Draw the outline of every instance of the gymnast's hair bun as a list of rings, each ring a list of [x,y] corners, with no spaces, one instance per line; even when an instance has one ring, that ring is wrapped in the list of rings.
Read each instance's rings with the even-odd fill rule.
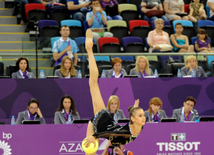
[[[128,108],[128,112],[130,112],[130,111],[133,107],[134,106],[129,106]]]

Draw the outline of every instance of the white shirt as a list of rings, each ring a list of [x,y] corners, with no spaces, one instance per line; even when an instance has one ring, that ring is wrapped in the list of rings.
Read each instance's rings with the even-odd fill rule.
[[[116,78],[120,78],[121,74],[121,73],[117,76],[115,75],[115,71],[113,69],[113,73],[112,76],[114,76]]]
[[[63,77],[66,78],[70,78],[71,76],[70,75],[70,71],[68,77]]]
[[[214,13],[210,8],[210,16],[211,18],[214,14]],[[208,6],[208,2],[209,2],[213,3],[214,6],[214,1],[214,0],[208,0],[207,3]]]

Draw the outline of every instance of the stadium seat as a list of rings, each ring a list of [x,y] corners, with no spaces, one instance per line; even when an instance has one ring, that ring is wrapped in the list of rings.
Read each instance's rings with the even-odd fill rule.
[[[58,26],[43,26],[41,29],[41,35],[39,36],[44,37],[53,37],[60,36],[59,30],[60,31]]]
[[[208,57],[207,55],[207,62],[209,70],[211,70],[211,64],[214,60],[214,56],[213,55],[209,55]]]
[[[130,21],[129,22],[129,26],[130,34],[132,34],[132,29],[135,27],[140,26],[144,26],[149,27],[149,25],[148,21],[142,20],[132,20]]]
[[[38,10],[39,13],[39,10],[44,10],[40,12],[44,12],[45,10],[45,6],[43,4],[33,3],[29,3],[31,4],[26,4],[25,7],[25,12],[26,18],[28,21],[29,14],[27,13],[31,10]],[[35,13],[36,17],[38,17],[37,19],[38,20],[42,20],[39,18],[39,14],[38,16],[36,15]],[[33,15],[33,12],[32,13]]]
[[[102,48],[103,44],[114,43],[119,44],[119,39],[115,37],[101,37],[103,38],[99,38],[98,40],[100,52],[102,53]]]
[[[132,52],[136,53],[140,52],[144,52],[144,46],[141,38],[139,37],[125,37],[122,39],[123,43],[123,47],[125,52]]]
[[[195,46],[195,42],[197,39],[197,37],[192,37],[191,40],[192,45]],[[210,43],[212,46],[212,42],[210,36],[209,39]],[[196,51],[196,50],[195,49],[195,51]]]
[[[89,27],[88,23],[86,22],[88,21],[84,21],[83,23],[85,31],[86,33],[86,31]]]
[[[177,76],[178,69],[180,69],[185,66],[185,63],[180,63],[176,62],[174,63],[168,63],[167,66],[167,73],[172,73],[174,77],[178,77]]]
[[[175,26],[177,23],[181,23],[184,27],[186,26],[193,27],[193,23],[191,21],[187,20],[176,20],[172,22],[173,24],[173,28],[175,33]]]
[[[53,20],[40,20],[38,23],[39,32],[41,35],[41,28],[44,26],[58,26],[58,25],[57,21]]]
[[[120,13],[120,14],[122,17],[124,21],[126,21],[127,24],[130,20],[134,20],[139,19],[139,15],[138,11],[132,10],[125,10]]]
[[[203,26],[214,26],[214,22],[210,20],[199,20],[198,19],[197,24],[199,28]]]
[[[51,14],[51,18],[52,20],[56,20],[60,26],[61,21],[63,20],[70,19],[70,11],[67,9],[55,9],[57,10],[53,10]]]
[[[118,5],[120,12],[127,10],[132,10],[137,11],[137,6],[133,4],[120,4]]]
[[[134,27],[132,30],[132,36],[140,37],[142,40],[144,45],[146,45],[145,39],[148,35],[149,31],[150,33],[150,28],[146,26],[136,26],[138,27]]]
[[[107,21],[107,29],[109,32],[111,28],[116,26],[127,27],[127,23],[125,21],[117,20],[110,20],[112,21]]]
[[[77,26],[82,27],[82,25],[80,21],[78,20],[62,20],[61,22],[61,26],[66,25],[70,27],[71,26]]]
[[[75,40],[79,49],[79,52],[77,53],[87,53],[86,49],[85,48],[85,37],[76,37]],[[96,53],[97,53],[97,44],[96,46],[95,41],[93,38],[93,44],[94,42],[93,48],[93,52]]]
[[[189,5],[191,4],[185,4],[184,7],[185,12],[186,12],[188,15],[190,10],[189,9]]]
[[[120,45],[119,43],[106,43],[102,45],[102,53],[120,53],[121,52],[120,48],[121,50]]]

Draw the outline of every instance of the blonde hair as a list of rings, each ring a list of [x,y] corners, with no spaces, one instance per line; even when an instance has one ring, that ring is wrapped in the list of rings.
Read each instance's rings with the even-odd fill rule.
[[[120,102],[118,96],[114,95],[111,95],[108,100],[107,109],[110,110],[110,104],[115,100],[117,100],[118,104],[116,112],[117,111],[119,110]]]
[[[159,18],[154,21],[155,25],[156,25],[158,21],[162,21],[163,25],[164,23],[163,19]]]
[[[149,67],[149,63],[148,59],[144,56],[139,56],[136,61],[135,64],[135,68],[134,68],[137,73],[138,73],[140,69],[139,66],[139,61],[140,59],[144,59],[146,62],[145,72],[149,75],[151,73]]]
[[[71,61],[71,66],[69,70],[70,70],[70,75],[71,77],[76,76],[75,72],[75,68],[74,68],[72,59],[68,56],[64,56],[62,60],[61,65],[60,71],[63,77],[69,76],[67,75],[66,74],[66,70],[64,66],[65,60],[67,59]]]
[[[152,104],[157,105],[161,106],[159,107],[161,108],[163,104],[160,98],[156,97],[153,97],[150,101],[149,105],[149,109],[146,111],[150,113],[151,116],[152,114],[152,110],[151,106]]]
[[[189,56],[188,56],[185,63],[185,67],[188,68],[188,62],[192,59],[194,59],[196,62],[196,69],[198,66],[198,62],[195,56],[191,55]]]

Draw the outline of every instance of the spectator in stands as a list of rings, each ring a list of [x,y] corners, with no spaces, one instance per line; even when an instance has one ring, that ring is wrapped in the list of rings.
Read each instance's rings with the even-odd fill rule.
[[[73,61],[76,66],[77,64],[77,60],[78,58],[77,53],[79,50],[77,45],[75,41],[69,38],[70,30],[68,26],[67,25],[63,25],[60,30],[61,38],[59,40],[55,41],[53,47],[52,51],[53,53],[53,57],[55,61],[55,65],[61,64],[62,59],[63,57],[68,55],[69,57],[73,58]]]
[[[144,14],[144,15],[143,19],[148,21],[151,22],[149,21],[154,21],[158,18],[157,16],[153,16],[149,18],[149,17],[146,16],[146,14],[148,11],[151,12],[155,10],[159,10],[163,11],[163,7],[161,1],[159,0],[152,0],[154,1],[148,0],[142,0],[141,5],[141,10]],[[167,17],[164,15],[161,17],[164,21],[168,21]],[[147,8],[148,6],[152,8]]]
[[[159,18],[157,19],[156,19],[154,23],[155,23],[155,29],[149,32],[147,39],[148,44],[150,47],[149,51],[150,53],[153,52],[159,52],[165,47],[160,47],[160,44],[164,44],[169,46],[168,52],[169,50],[170,52],[173,48],[170,43],[169,37],[168,33],[167,33],[162,30],[164,25],[164,23],[163,19]]]
[[[25,25],[26,21],[27,21],[25,13],[25,4],[32,3],[37,3],[41,4],[41,1],[39,0],[20,0],[19,3],[20,3],[20,7],[21,19],[21,23],[19,24],[24,25]]]
[[[24,57],[20,57],[16,62],[16,70],[19,70],[13,73],[12,74],[12,78],[17,79],[24,79],[31,78],[35,78],[33,73],[31,72],[26,71],[29,69],[29,64],[28,59]]]
[[[140,78],[142,78],[146,76],[151,76],[153,75],[153,71],[152,71],[150,67],[149,69],[149,63],[148,59],[144,56],[139,56],[136,61],[135,66],[136,67],[130,70],[130,75],[136,75]]]
[[[200,0],[193,0],[192,4],[191,2],[189,7],[190,11],[188,16],[190,21],[191,20],[192,22],[196,22],[198,20],[203,20],[207,18],[206,13],[204,9],[204,7],[203,3],[200,3]]]
[[[31,98],[28,103],[28,105],[27,110],[24,111],[19,113],[18,116],[17,121],[16,119],[16,124],[23,124],[23,122],[21,121],[28,120],[36,120],[40,121],[40,124],[46,124],[45,120],[43,116],[39,107],[39,101],[37,99],[33,98]]]
[[[74,68],[72,59],[68,56],[64,56],[62,60],[61,67],[60,69],[55,70],[55,72],[54,76],[58,76],[60,78],[76,78],[78,73],[78,71]]]
[[[175,14],[178,13],[184,13],[185,9],[184,11],[184,1],[182,0],[165,0],[164,3],[164,11],[167,13],[165,14],[169,21],[176,20],[187,20],[189,19],[188,16],[184,15],[186,16],[181,17],[178,15]]]
[[[99,4],[99,0],[91,0],[91,6],[93,11],[87,13],[86,18],[88,25],[92,28],[102,28],[107,24],[106,13],[101,7],[100,2]],[[97,45],[98,45],[98,40],[101,36],[98,33],[94,32],[93,33],[93,37]],[[104,37],[113,37],[113,34],[109,32],[104,32]]]
[[[105,10],[107,14],[109,13],[109,16],[108,14],[107,16],[107,20],[123,20],[123,19],[119,14],[119,9],[117,0],[99,0],[100,3],[103,10]]]
[[[112,68],[114,69],[106,70],[105,71],[105,76],[108,78],[122,78],[126,75],[128,74],[126,73],[125,69],[122,68],[122,60],[118,57],[116,57],[112,59]]]
[[[114,147],[113,151],[113,155],[128,155],[132,155],[134,154],[130,151],[125,149],[123,145],[118,146],[120,147]],[[108,141],[108,142],[105,149],[102,154],[103,155],[110,155],[111,154],[112,155],[111,152],[112,154],[112,151],[109,147],[113,146],[112,145],[110,141]]]
[[[70,95],[64,95],[61,99],[59,106],[56,112],[55,113],[54,120],[54,124],[67,124],[68,118],[70,114],[72,119],[73,120],[80,120],[80,118],[79,114],[76,109],[75,103],[73,99]]]
[[[187,57],[186,61],[185,66],[181,68],[181,76],[193,75],[192,74],[193,68],[195,72],[196,70],[196,77],[207,77],[207,76],[204,71],[202,67],[197,65],[199,64],[198,63],[196,58],[194,57],[196,56],[191,55]]]
[[[82,24],[86,19],[86,14],[90,9],[88,8],[89,4],[89,1],[87,0],[86,1],[80,0],[67,0],[67,7],[69,11],[70,9],[71,13],[71,14],[74,19],[82,21]]]
[[[214,0],[207,0],[207,4],[210,9],[210,19],[213,20],[214,20]]]
[[[182,113],[184,116],[184,121],[195,121],[195,115],[197,112],[197,110],[193,109],[196,103],[196,99],[190,96],[188,96],[183,103],[183,107],[179,108],[180,109],[175,109],[173,110],[173,114],[172,118],[175,118],[177,122],[178,122],[182,121],[180,120]]]
[[[171,36],[171,40],[174,50],[172,51],[176,52],[185,53],[193,53],[194,51],[194,47],[193,45],[189,45],[188,37],[187,36],[182,34],[183,30],[183,27],[181,23],[177,23],[175,26],[175,29],[176,33],[171,35],[170,38]]]
[[[111,95],[108,100],[107,108],[107,112],[110,113],[115,114],[112,116],[114,116],[113,118],[116,122],[120,119],[126,118],[123,112],[124,111],[119,109],[120,105],[119,99],[118,96],[114,95]],[[115,119],[116,116],[116,121]]]
[[[166,114],[164,110],[161,110],[163,104],[160,98],[156,97],[155,97],[151,99],[149,105],[150,106],[148,110],[146,111],[145,112],[146,122],[160,122],[162,118],[167,118]]]
[[[199,29],[198,39],[195,41],[195,47],[196,51],[200,52],[201,53],[213,53],[214,51],[212,50],[208,36],[205,30],[203,29]]]

